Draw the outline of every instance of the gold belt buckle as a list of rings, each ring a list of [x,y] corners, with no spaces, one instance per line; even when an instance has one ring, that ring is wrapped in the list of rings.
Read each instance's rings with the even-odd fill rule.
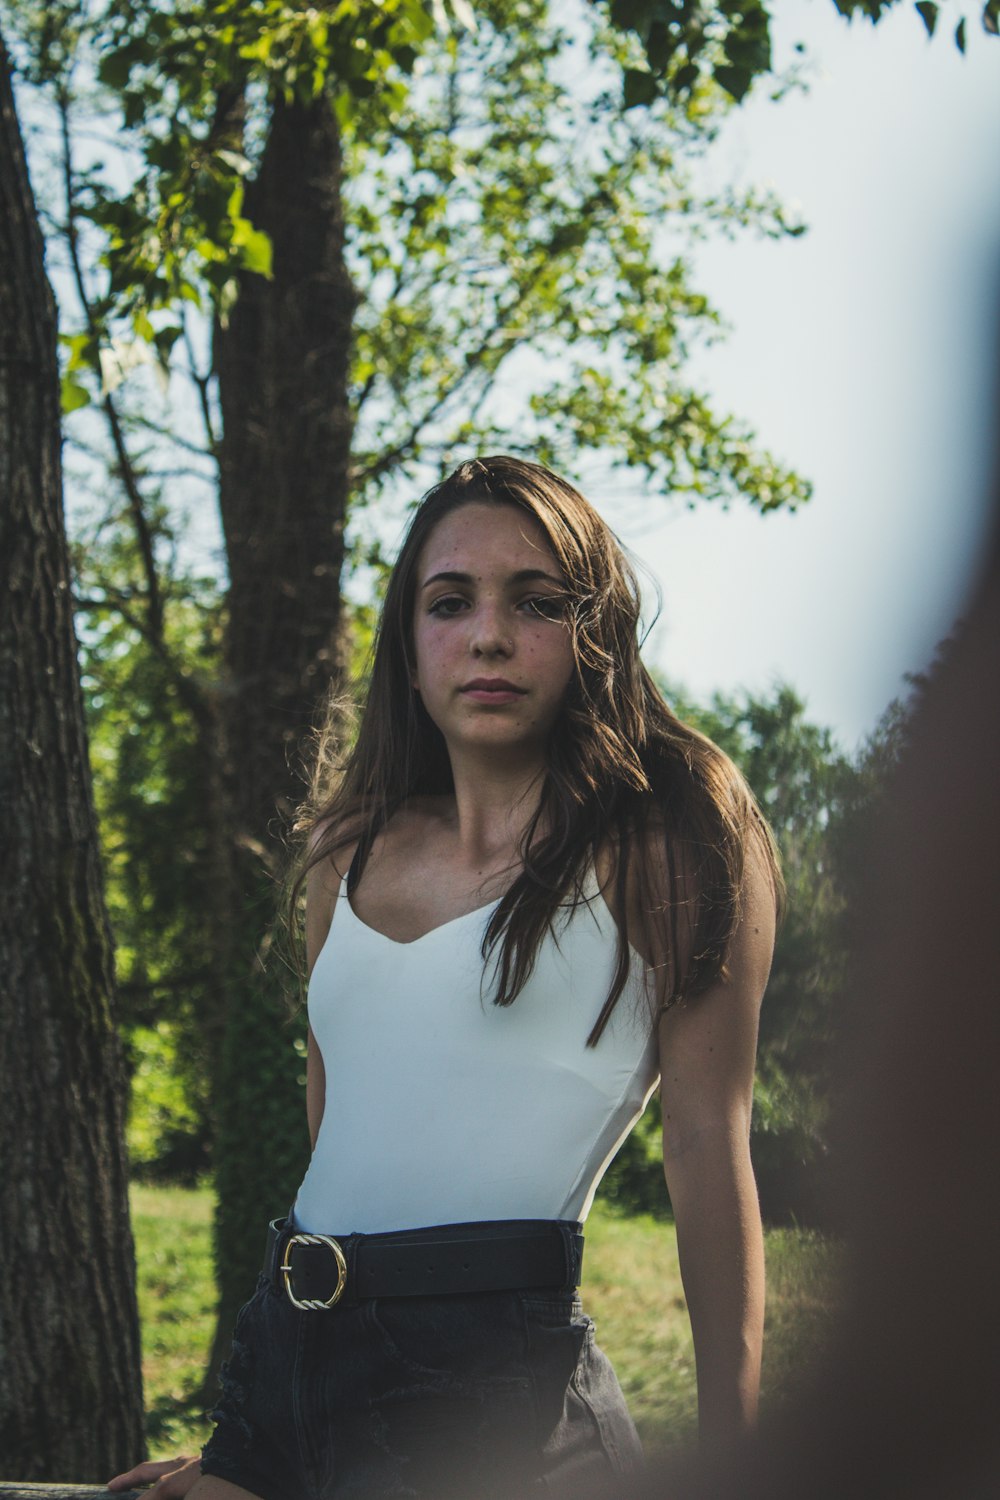
[[[300,1233],[291,1236],[287,1240],[280,1268],[288,1298],[295,1307],[304,1310],[323,1310],[332,1308],[340,1299],[346,1287],[347,1273],[346,1259],[341,1246],[334,1237],[319,1234]],[[295,1297],[291,1285],[291,1251],[294,1244],[325,1245],[330,1249],[336,1262],[338,1275],[337,1284],[331,1297],[327,1300],[300,1300]]]

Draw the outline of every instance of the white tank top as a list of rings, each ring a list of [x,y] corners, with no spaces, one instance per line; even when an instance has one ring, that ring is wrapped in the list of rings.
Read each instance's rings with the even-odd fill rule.
[[[445,1223],[526,1218],[585,1220],[602,1174],[641,1114],[658,1080],[656,1040],[642,978],[644,961],[633,951],[631,975],[595,1048],[586,1040],[608,993],[615,960],[616,926],[592,872],[584,888],[590,902],[556,918],[557,941],[546,933],[527,984],[509,1007],[495,1006],[483,977],[482,938],[497,902],[442,924],[411,943],[398,943],[364,924],[351,909],[344,880],[329,933],[310,978],[307,1011],[326,1069],[325,1109],[314,1151],[294,1204],[294,1221],[307,1232],[380,1232]]]

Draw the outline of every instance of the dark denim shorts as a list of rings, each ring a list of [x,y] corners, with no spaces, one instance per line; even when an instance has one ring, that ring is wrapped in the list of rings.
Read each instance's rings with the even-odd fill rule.
[[[265,1500],[403,1500],[518,1500],[529,1495],[601,1496],[616,1493],[622,1476],[642,1469],[641,1446],[611,1364],[594,1342],[594,1325],[573,1295],[525,1291],[435,1297],[370,1299],[325,1311],[299,1311],[261,1275],[254,1295],[238,1314],[230,1357],[223,1367],[215,1430],[202,1452],[202,1472],[229,1480]]]

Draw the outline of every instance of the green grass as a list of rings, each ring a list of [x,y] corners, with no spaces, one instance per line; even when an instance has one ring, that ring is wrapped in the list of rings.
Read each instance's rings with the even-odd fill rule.
[[[612,1360],[646,1447],[657,1451],[692,1438],[696,1419],[694,1358],[672,1224],[647,1217],[623,1217],[597,1203],[588,1222],[583,1292],[586,1309],[596,1319],[598,1341]],[[148,1439],[151,1457],[197,1452],[211,1429],[198,1404],[198,1391],[214,1325],[214,1293],[211,1268],[212,1189],[195,1190],[134,1185],[130,1196],[137,1252]],[[783,1228],[767,1232],[768,1295],[762,1401],[766,1407],[780,1405],[804,1377],[822,1351],[836,1309],[837,1247],[813,1232]]]
[[[214,1328],[215,1298],[211,1250],[211,1229],[215,1197],[210,1188],[153,1187],[133,1184],[130,1193],[132,1225],[136,1245],[139,1309],[142,1329],[143,1375],[150,1456],[164,1457],[199,1451],[213,1424],[201,1419],[198,1396]]]
[[[697,1418],[694,1349],[680,1274],[674,1225],[648,1216],[620,1217],[596,1204],[588,1223],[583,1292],[585,1305],[597,1323],[597,1339],[614,1364],[631,1411],[648,1451],[661,1450],[693,1440]],[[828,1338],[836,1306],[838,1247],[815,1232],[791,1229],[766,1230],[767,1292],[762,1408],[780,1406],[817,1361]]]

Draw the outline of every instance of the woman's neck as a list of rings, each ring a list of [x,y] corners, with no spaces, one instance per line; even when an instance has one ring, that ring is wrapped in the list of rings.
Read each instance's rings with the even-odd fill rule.
[[[543,764],[512,763],[498,766],[494,758],[488,766],[456,757],[453,761],[455,834],[462,856],[471,866],[493,859],[505,852],[514,853],[525,830],[538,807],[545,769]]]

